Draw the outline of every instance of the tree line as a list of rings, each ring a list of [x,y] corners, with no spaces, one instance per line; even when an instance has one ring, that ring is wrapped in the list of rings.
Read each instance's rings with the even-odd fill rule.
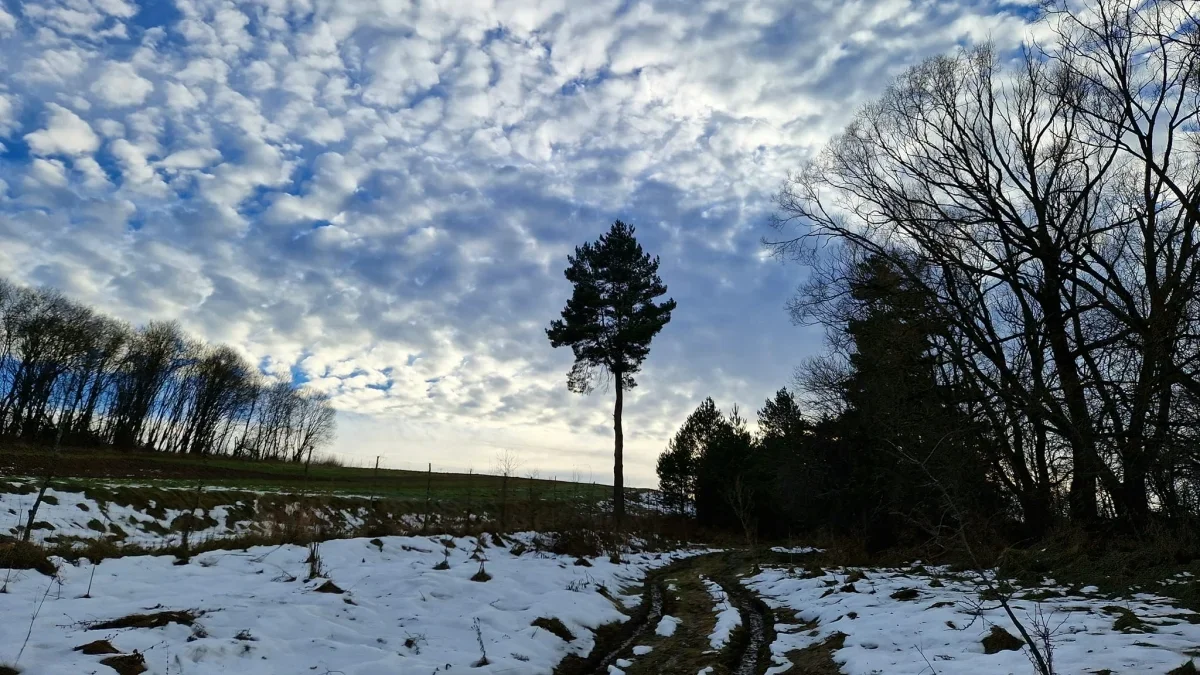
[[[1046,2],[1044,20],[1054,39],[1012,58],[987,45],[929,59],[900,76],[813,160],[786,180],[778,195],[777,235],[764,241],[775,255],[806,264],[810,275],[788,307],[795,321],[825,326],[828,349],[798,368],[794,393],[780,392],[759,414],[758,434],[752,436],[738,413],[720,414],[708,400],[691,416],[659,462],[663,487],[713,522],[737,520],[740,491],[760,524],[796,529],[823,524],[891,538],[980,522],[1037,536],[1064,522],[1090,527],[1112,522],[1138,532],[1160,522],[1184,523],[1200,512],[1200,144],[1200,16],[1189,0],[1102,0],[1078,11],[1061,2]]]
[[[136,328],[72,301],[53,289],[29,289],[0,278],[0,435],[38,443],[142,449],[199,455],[223,455],[251,459],[302,461],[333,438],[336,417],[327,395],[297,390],[287,381],[268,378],[229,345],[210,345],[185,334],[175,322],[152,322]]]

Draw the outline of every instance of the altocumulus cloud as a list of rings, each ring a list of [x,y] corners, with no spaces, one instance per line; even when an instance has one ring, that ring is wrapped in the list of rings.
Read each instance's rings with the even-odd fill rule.
[[[682,418],[705,395],[752,409],[787,379],[791,366],[817,347],[817,335],[788,325],[781,306],[803,271],[763,259],[757,246],[775,187],[903,67],[933,53],[986,39],[1011,47],[1026,37],[1031,2],[895,0],[588,0],[262,0],[255,2],[204,0],[0,0],[0,273],[29,284],[48,284],[127,320],[174,319],[209,340],[232,343],[265,370],[332,394],[343,416],[336,450],[365,459],[381,453],[389,464],[487,468],[498,447],[520,450],[526,466],[565,477],[574,469],[603,481],[610,474],[609,396],[571,397],[564,389],[570,354],[550,349],[542,331],[570,292],[561,274],[567,252],[619,216],[637,225],[679,304],[675,320],[661,335],[627,408],[629,472],[635,483],[653,484],[653,459]]]

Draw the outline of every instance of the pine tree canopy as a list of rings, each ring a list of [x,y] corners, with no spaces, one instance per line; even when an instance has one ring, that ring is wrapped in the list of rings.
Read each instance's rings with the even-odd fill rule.
[[[590,390],[595,376],[601,369],[620,378],[619,387],[629,389],[636,385],[633,377],[648,354],[651,340],[669,321],[676,303],[672,298],[657,304],[656,299],[666,294],[667,289],[658,275],[659,259],[644,252],[634,235],[634,228],[618,220],[598,241],[578,246],[564,275],[575,286],[559,320],[554,320],[546,331],[553,347],[571,346],[576,360],[568,378],[569,389],[582,394]]]

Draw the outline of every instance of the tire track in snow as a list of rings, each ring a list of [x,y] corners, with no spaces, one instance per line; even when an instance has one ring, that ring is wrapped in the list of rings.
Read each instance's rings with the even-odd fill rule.
[[[725,575],[714,579],[725,592],[731,603],[739,610],[747,637],[738,660],[735,675],[759,675],[765,671],[769,663],[768,652],[770,641],[768,631],[773,632],[773,616],[764,603],[752,592],[731,576]]]
[[[720,572],[708,577],[721,587],[742,618],[744,636],[725,648],[738,651],[734,654],[727,654],[723,662],[729,665],[731,675],[762,675],[769,665],[769,646],[773,638],[773,616],[768,608],[752,591],[741,584],[733,574],[739,560],[737,552],[712,554],[684,559],[653,572],[644,581],[643,603],[616,635],[596,645],[588,659],[568,665],[565,661],[555,671],[555,675],[608,675],[610,666],[623,657],[637,657],[631,653],[633,645],[655,628],[662,617],[666,578],[674,576],[699,573],[692,568],[701,560],[716,558],[721,559]]]

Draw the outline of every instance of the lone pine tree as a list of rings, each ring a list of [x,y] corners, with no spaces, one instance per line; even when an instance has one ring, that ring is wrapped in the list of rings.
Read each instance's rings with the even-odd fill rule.
[[[667,288],[658,275],[659,259],[644,252],[634,235],[634,228],[618,220],[599,240],[576,248],[574,255],[568,257],[569,265],[564,274],[573,285],[573,293],[561,314],[563,319],[553,321],[546,332],[553,347],[571,346],[576,361],[568,375],[568,388],[575,393],[589,393],[598,379],[609,375],[616,386],[614,413],[615,450],[614,463],[614,518],[618,524],[624,519],[622,410],[623,391],[637,386],[634,378],[648,354],[651,340],[669,321],[676,303],[672,298],[657,304],[656,299],[666,294]]]

